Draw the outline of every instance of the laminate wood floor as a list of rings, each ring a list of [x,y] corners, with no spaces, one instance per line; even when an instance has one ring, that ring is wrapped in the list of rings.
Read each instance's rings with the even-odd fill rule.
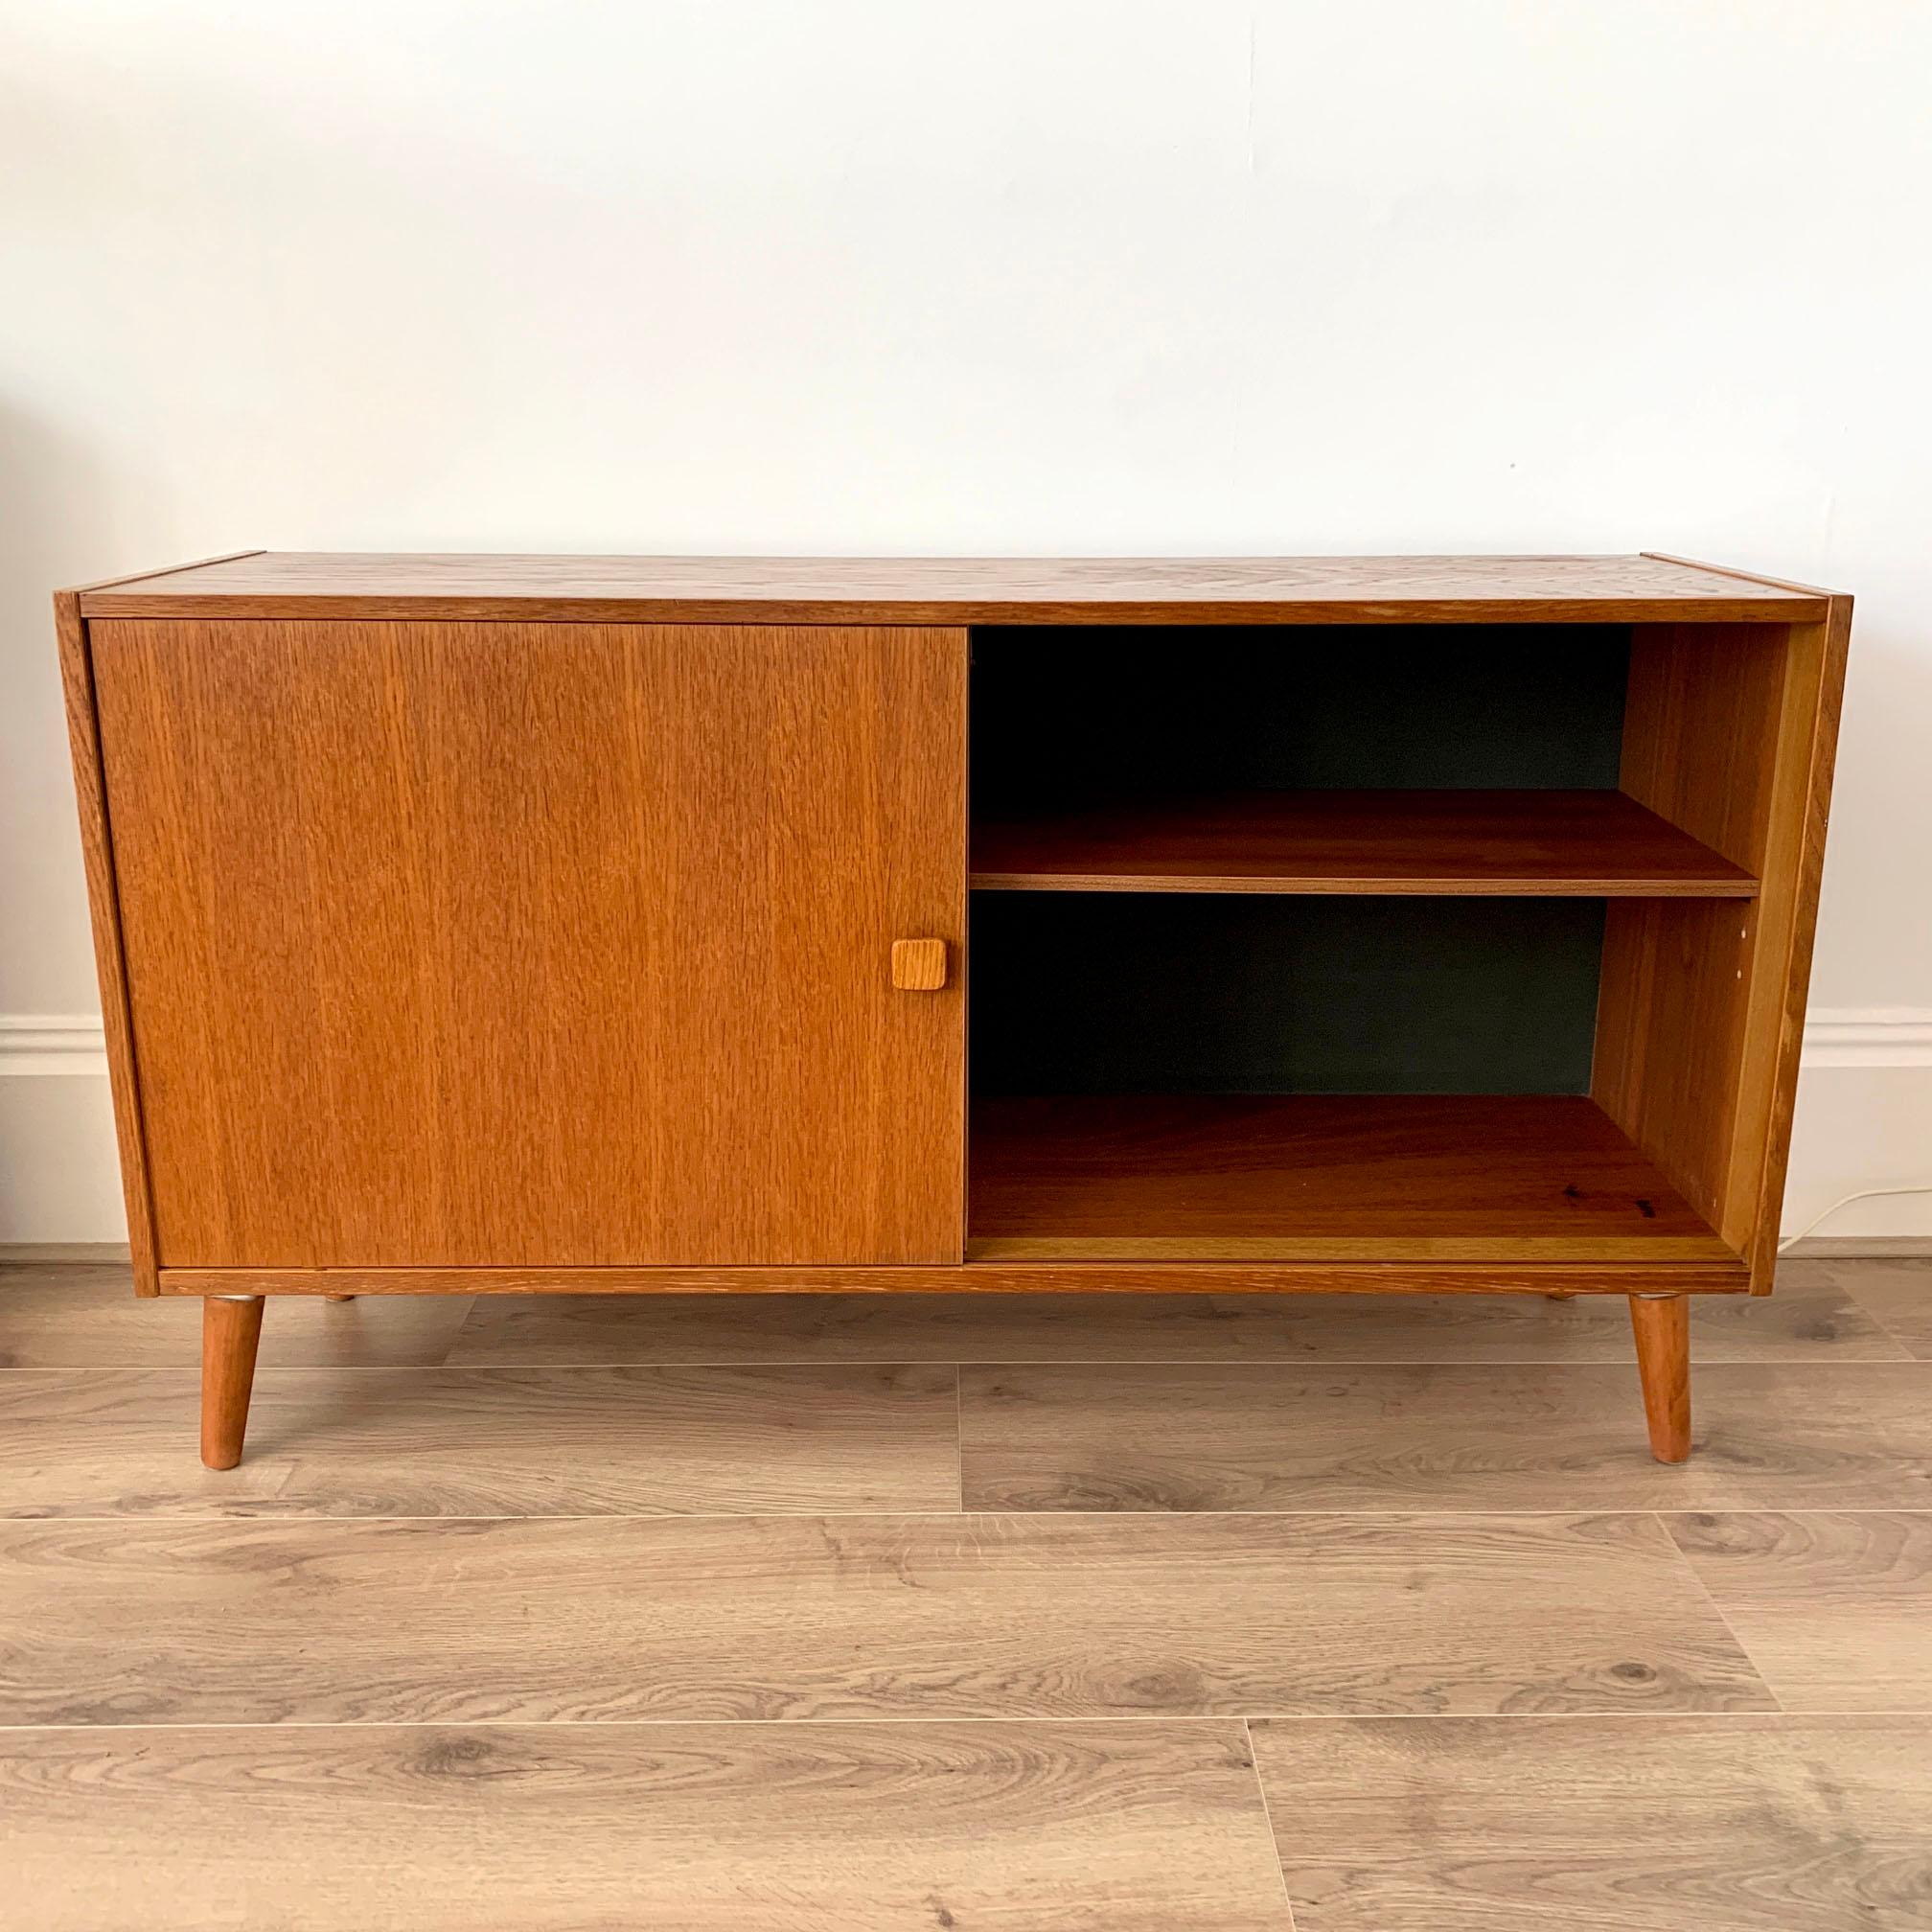
[[[1916,1360],[1932,1360],[1932,1260],[1874,1261],[1839,1265],[1841,1279],[1862,1310],[1894,1335]]]
[[[16,1734],[0,1764],[0,1802],[18,1809],[14,1899],[34,1902],[37,1932],[100,1932],[107,1926],[411,1927],[413,1932],[478,1932],[478,1928],[834,1928],[1102,1926],[1127,1932],[1255,1932],[1288,1922],[1266,1814],[1244,1729],[1239,1723],[340,1727],[280,1732],[191,1727],[138,1736],[73,1730]]]
[[[1448,1298],[564,1298],[270,1304],[247,1460],[218,1477],[194,1455],[196,1306],[133,1301],[123,1268],[0,1264],[0,1920],[49,1932],[745,1927],[1357,1932],[1827,1932],[1932,1927],[1932,1267],[1891,1262],[1786,1264],[1776,1297],[1695,1304],[1699,1454],[1684,1470],[1648,1460],[1622,1301]]]
[[[1636,1724],[1612,1718],[1381,1720],[1254,1725],[1253,1732],[1299,1932],[1528,1932],[1528,1928],[1614,1928],[1623,1932],[1920,1932],[1932,1920],[1932,1726],[1910,1717],[1697,1719],[1661,1715]]]
[[[234,1472],[209,1472],[180,1451],[197,1431],[198,1374],[182,1370],[22,1370],[0,1376],[0,1516],[175,1514],[415,1517],[957,1508],[959,1499],[956,1373],[936,1364],[561,1368],[259,1369],[244,1460]]]
[[[966,1505],[992,1509],[1216,1510],[1829,1506],[1932,1507],[1932,1365],[1914,1363],[1702,1363],[1693,1370],[1693,1458],[1683,1465],[1659,1465],[1628,1425],[1642,1399],[1632,1365],[1384,1366],[1092,1364],[966,1367],[961,1382]]]

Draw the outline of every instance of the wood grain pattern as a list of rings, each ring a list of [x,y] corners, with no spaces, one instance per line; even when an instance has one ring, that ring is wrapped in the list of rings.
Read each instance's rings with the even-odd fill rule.
[[[1644,551],[1639,554],[1647,560],[1742,581],[1756,586],[1789,591],[1800,595],[1818,594],[1811,586],[1790,580],[1742,568],[1659,551]]]
[[[206,1474],[182,1453],[196,1415],[196,1380],[177,1370],[15,1371],[0,1378],[0,1515],[434,1516],[953,1509],[958,1503],[955,1377],[950,1367],[829,1364],[790,1366],[310,1370],[260,1370],[245,1458],[218,1477]]]
[[[1405,1297],[1057,1294],[1029,1296],[616,1297],[490,1297],[473,1301],[448,1353],[451,1364],[566,1367],[642,1363],[797,1361],[980,1362],[1213,1361],[1628,1364],[1632,1346],[1622,1298]],[[1774,1298],[1694,1297],[1690,1317],[1692,1359],[1707,1361],[1898,1361],[1908,1353],[1815,1264],[1785,1262]],[[277,1307],[277,1323],[299,1313],[299,1302]]]
[[[1506,1260],[1729,1259],[1727,1249],[1597,1106],[1578,1096],[1215,1095],[1187,1097],[1112,1096],[979,1099],[973,1108],[969,1254],[991,1260],[1227,1258]]]
[[[1932,1360],[1932,1260],[1887,1260],[1824,1265],[1828,1277],[1842,1287],[1918,1360]]]
[[[10,1612],[8,1670],[0,1677],[0,1723],[310,1723],[1133,1716],[1499,1711],[1641,1712],[1769,1708],[1768,1696],[1655,1519],[1640,1515],[1444,1518],[778,1517],[354,1523],[18,1522],[0,1525],[0,1581]]]
[[[1593,1094],[1733,1247],[1749,1255],[1756,1292],[1769,1292],[1782,1186],[1850,617],[1850,600],[1833,599],[1828,620],[1782,630],[1669,626],[1639,629],[1633,646],[1622,779],[1623,790],[1763,881],[1757,901],[1745,907],[1653,901],[1609,908]]]
[[[1410,1509],[1932,1507],[1932,1368],[1918,1363],[1707,1364],[1698,1368],[1697,1456],[1681,1467],[1655,1463],[1635,1426],[1637,1388],[1630,1366],[1150,1364],[968,1365],[961,1369],[962,1469],[967,1506],[978,1508],[1140,1511]]]
[[[1717,1227],[1725,1211],[1742,1066],[1745,973],[1753,958],[1753,907],[1726,901],[1617,902],[1606,907],[1591,1094],[1600,1107],[1670,1178],[1711,1226]],[[1730,1231],[1741,1245],[1752,1230],[1734,1222]]]
[[[1764,863],[1780,777],[1773,764],[1796,642],[1787,629],[1666,625],[1641,628],[1632,638],[1620,781],[1624,792],[1748,872]]]
[[[135,1293],[156,1295],[157,1247],[153,1200],[149,1176],[140,1086],[134,1063],[114,840],[109,824],[98,726],[95,683],[87,629],[80,615],[79,592],[57,594],[55,606],[64,706],[70,743],[120,1168]]]
[[[1691,1717],[1645,1722],[1578,1718],[1260,1723],[1252,1728],[1299,1932],[1529,1932],[1556,1927],[1603,1932],[1914,1932],[1932,1919],[1932,1847],[1923,1825],[1932,1808],[1932,1721],[1915,1718]]]
[[[1030,623],[1250,623],[1806,621],[1824,617],[1828,595],[1643,556],[1155,559],[889,559],[326,554],[270,552],[82,593],[87,617],[398,617],[619,622],[899,624]]]
[[[884,967],[895,932],[960,933],[963,921],[963,633],[905,631],[96,622],[93,643],[162,1256],[168,1266],[957,1261],[960,1247],[962,1000],[956,990],[914,1001],[892,993]]]
[[[1600,897],[1752,896],[1758,887],[1752,875],[1621,793],[1600,791],[1354,791],[1339,790],[1230,794],[1134,802],[1036,819],[974,824],[971,886],[1006,890],[1429,894]]]
[[[897,940],[892,944],[890,971],[893,985],[900,990],[934,991],[944,987],[947,979],[947,950],[945,941],[934,939]]]
[[[146,1735],[139,1746],[85,1731],[17,1734],[0,1742],[0,1800],[9,1814],[12,1906],[39,1932],[202,1932],[241,1913],[250,1926],[360,1927],[369,1932],[478,1932],[478,1928],[650,1927],[652,1932],[874,1932],[997,1925],[1063,1932],[1282,1932],[1285,1911],[1270,1830],[1245,1736],[1238,1723],[661,1726],[565,1730],[495,1725],[326,1732],[185,1729]],[[128,1816],[142,1819],[143,1857],[126,1856]]]
[[[79,598],[93,592],[108,590],[125,585],[139,584],[150,586],[155,579],[203,570],[218,564],[232,564],[243,559],[259,557],[268,553],[259,546],[220,553],[156,569],[132,571],[98,580],[55,592],[56,599]]]
[[[132,1300],[127,1263],[0,1262],[0,1368],[194,1368],[198,1364],[201,1320],[196,1299]],[[444,1361],[470,1309],[462,1297],[360,1299],[346,1306],[332,1305],[320,1297],[284,1297],[265,1322],[258,1358],[260,1366],[428,1366]]]
[[[1932,1514],[1855,1507],[1840,1512],[1701,1513],[1671,1516],[1666,1525],[1785,1709],[1819,1712],[1916,1710],[1932,1714]]]

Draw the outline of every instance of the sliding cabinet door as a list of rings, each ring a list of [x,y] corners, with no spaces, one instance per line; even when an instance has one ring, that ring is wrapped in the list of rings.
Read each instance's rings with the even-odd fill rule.
[[[965,636],[960,631],[805,627],[111,620],[90,632],[139,1089],[162,1267],[952,1263],[962,1248]],[[950,965],[939,987],[895,987],[891,948],[903,939],[943,940]]]

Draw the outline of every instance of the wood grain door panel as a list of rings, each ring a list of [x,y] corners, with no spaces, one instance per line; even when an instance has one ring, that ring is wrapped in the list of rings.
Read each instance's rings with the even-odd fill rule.
[[[963,988],[901,992],[890,981],[895,939],[963,939],[965,633],[941,629],[318,621],[96,620],[91,636],[140,1092],[164,1266],[948,1263],[963,1253]]]

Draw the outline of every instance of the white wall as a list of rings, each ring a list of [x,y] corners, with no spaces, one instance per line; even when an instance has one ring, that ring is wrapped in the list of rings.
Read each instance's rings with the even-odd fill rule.
[[[1868,1063],[1806,1070],[1790,1212],[1800,1220],[1848,1185],[1932,1176],[1932,1052],[1904,1067],[1932,1014],[1932,560],[1923,532],[1932,498],[1932,11],[1914,0],[1303,0],[1300,2],[660,0],[0,0],[0,639],[5,827],[0,848],[0,1015],[85,1016],[96,1003],[45,594],[50,586],[238,547],[1027,552],[1672,549],[1854,589],[1860,600],[1813,1000],[1877,1041]],[[104,1084],[85,1051],[0,1086],[0,1241],[113,1234]],[[1833,1231],[1932,1230],[1930,1201],[1846,1213]],[[51,1064],[40,1035],[0,1028],[0,1070]]]

